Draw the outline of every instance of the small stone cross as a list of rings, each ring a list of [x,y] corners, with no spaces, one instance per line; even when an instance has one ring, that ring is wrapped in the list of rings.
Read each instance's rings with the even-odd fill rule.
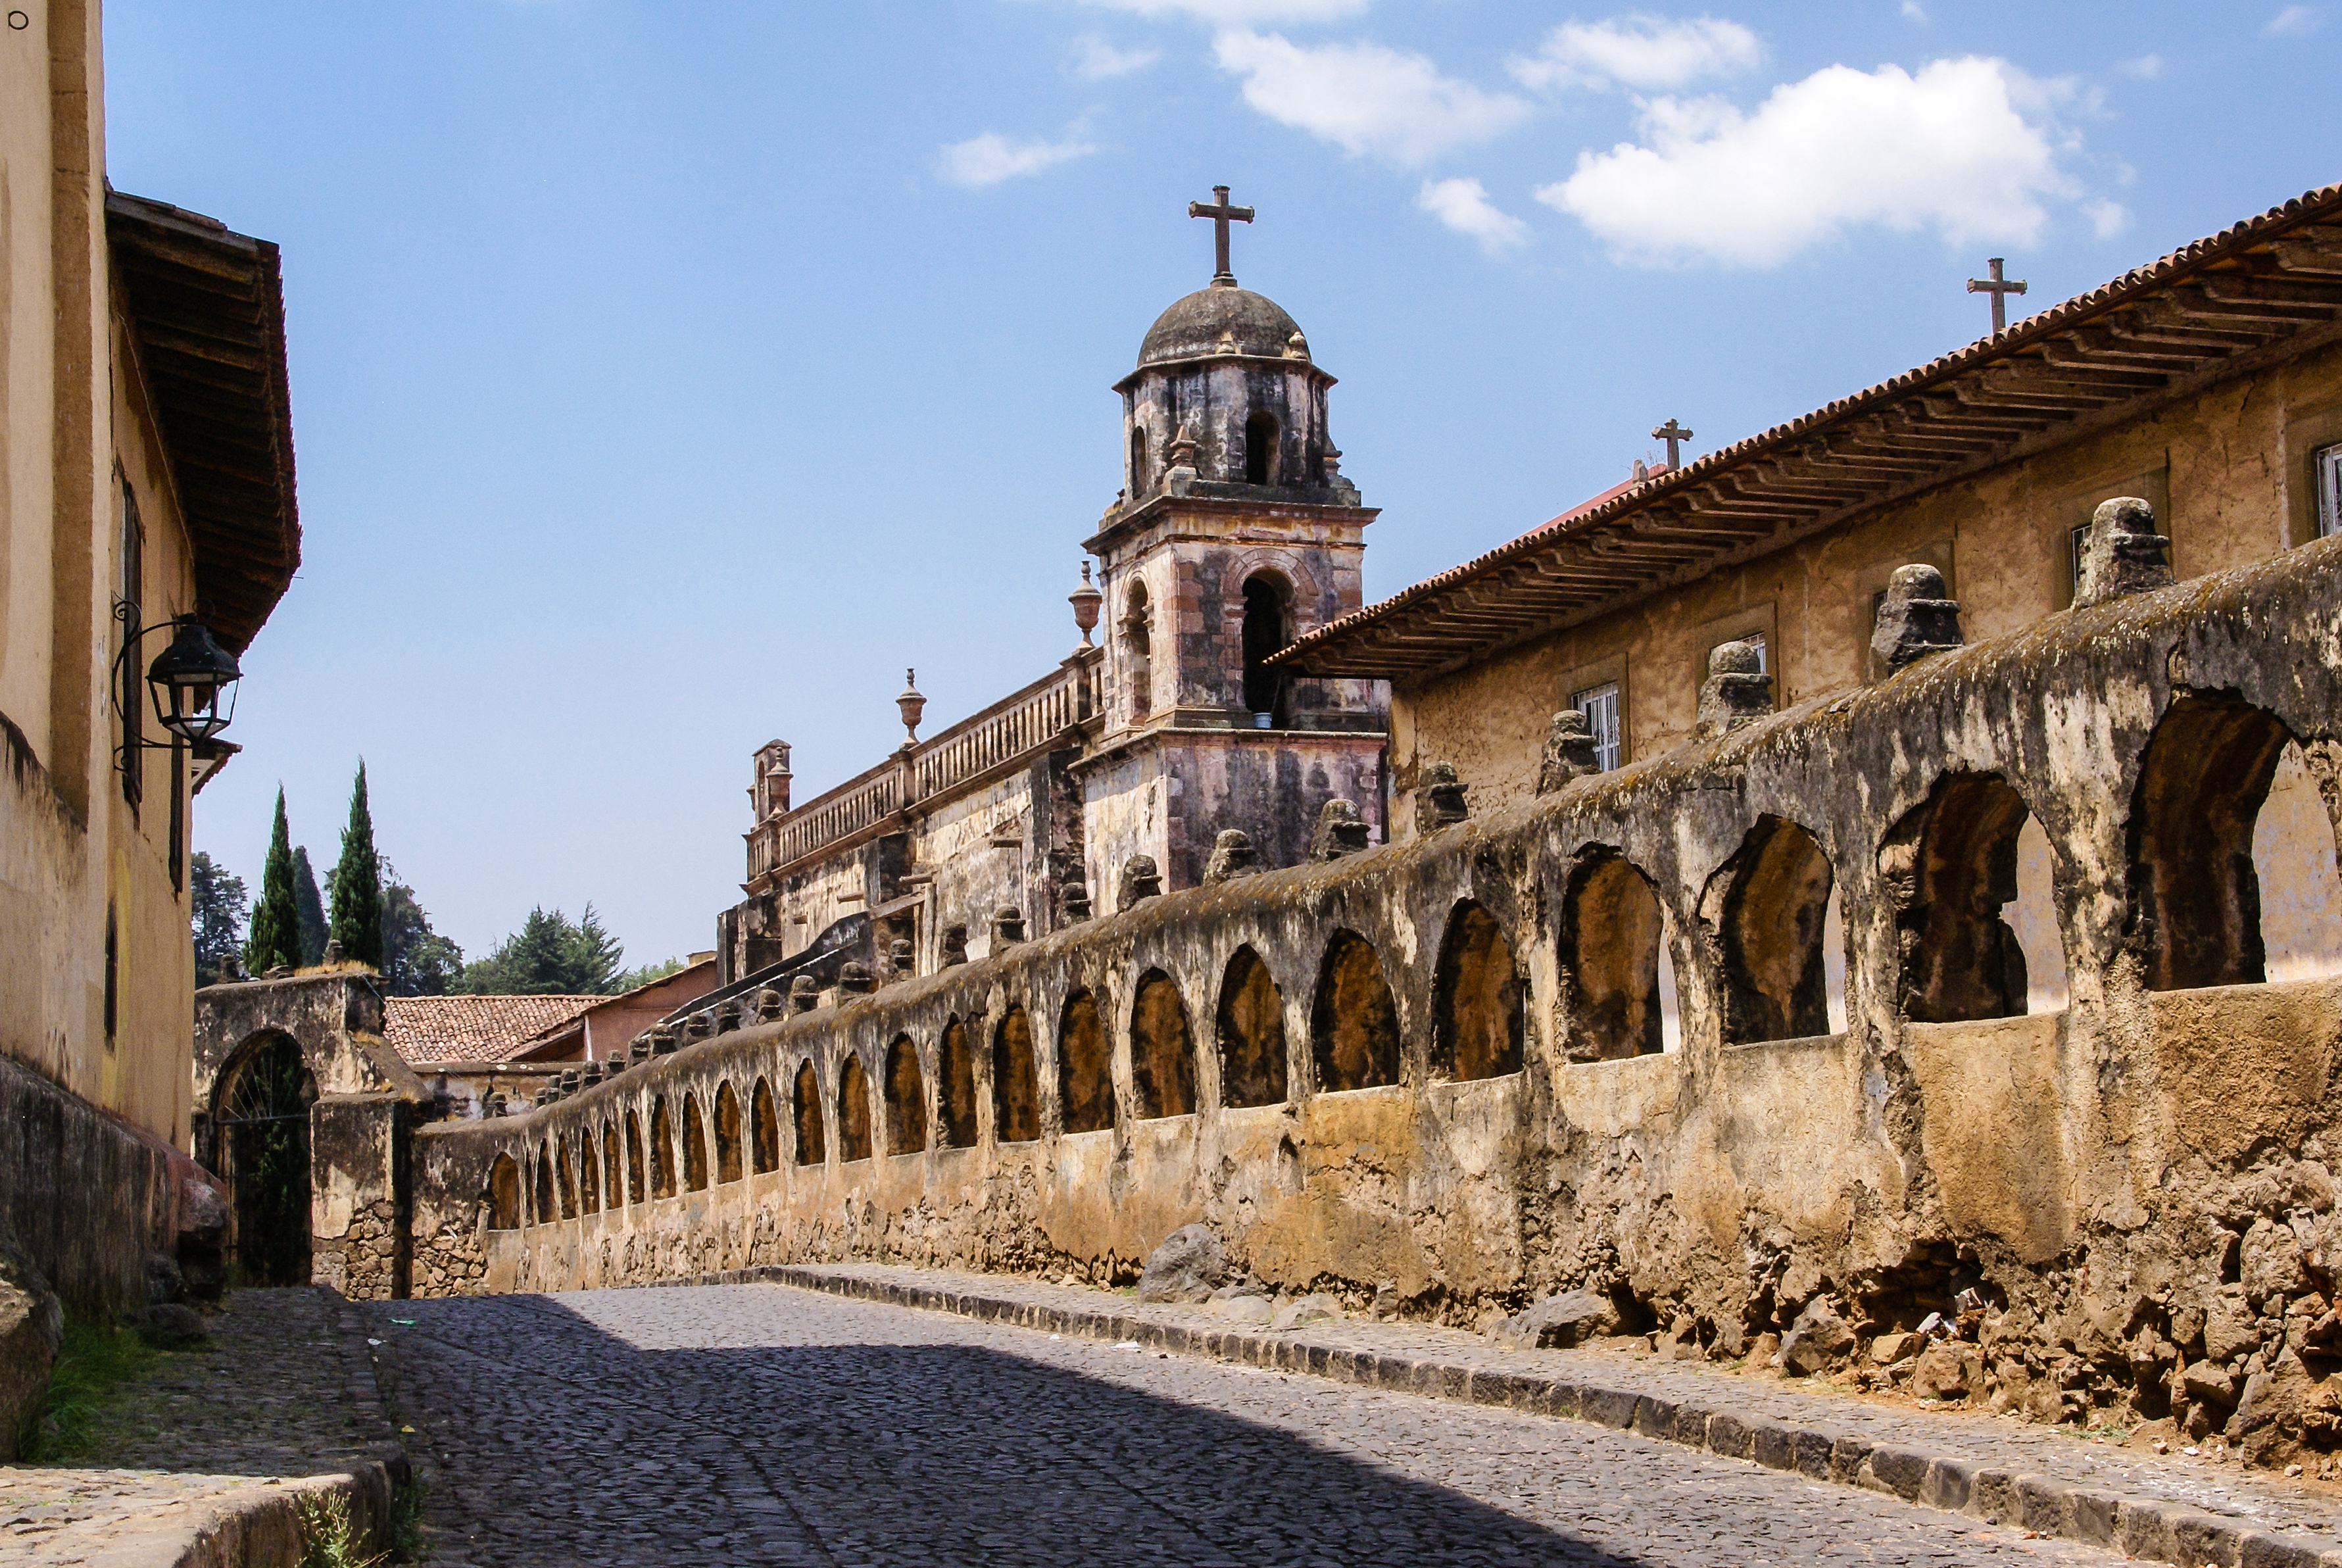
[[[1255,210],[1249,206],[1236,206],[1229,204],[1230,187],[1217,185],[1214,188],[1216,202],[1209,205],[1191,200],[1187,214],[1192,217],[1209,217],[1216,225],[1216,273],[1212,281],[1216,285],[1234,286],[1236,282],[1230,267],[1229,225],[1232,221],[1250,224],[1255,218]]]
[[[1997,335],[2006,330],[2007,311],[2006,297],[2009,294],[2023,295],[2028,290],[2025,280],[2006,280],[2004,275],[2005,258],[1988,258],[1988,279],[1969,279],[1967,284],[1967,292],[1988,294],[1991,297],[1992,331]]]
[[[1667,450],[1667,467],[1672,470],[1679,466],[1679,444],[1690,440],[1696,433],[1683,426],[1672,415],[1666,424],[1650,432],[1653,438],[1664,441]]]

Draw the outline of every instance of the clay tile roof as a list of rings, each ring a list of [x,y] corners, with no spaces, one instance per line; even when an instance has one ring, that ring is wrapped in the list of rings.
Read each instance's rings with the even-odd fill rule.
[[[515,1059],[525,1045],[608,998],[599,995],[541,994],[385,997],[384,1036],[401,1059],[411,1064],[461,1062],[495,1062]]]
[[[2342,315],[2342,184],[2320,187],[1919,367],[1784,424],[1596,498],[1470,561],[1307,633],[1271,657],[1273,663],[1307,674],[1408,679],[1456,668],[1548,631],[1589,621],[1621,605],[2056,443],[2074,430],[2101,428],[2147,403],[2273,360],[2295,336],[2323,344]]]

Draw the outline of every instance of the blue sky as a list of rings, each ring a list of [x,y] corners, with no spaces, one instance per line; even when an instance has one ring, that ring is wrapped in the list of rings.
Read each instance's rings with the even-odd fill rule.
[[[477,954],[536,904],[598,907],[636,962],[711,945],[715,913],[738,896],[749,750],[776,735],[794,743],[800,800],[873,764],[901,734],[891,699],[914,664],[936,729],[1048,669],[1070,646],[1078,545],[1119,484],[1116,380],[1156,313],[1210,274],[1210,228],[1184,211],[1223,182],[1260,217],[1235,236],[1236,275],[1291,310],[1334,375],[1333,433],[1370,504],[1368,596],[1385,596],[1616,482],[1671,415],[1707,451],[1929,359],[1980,335],[1987,306],[1961,285],[2002,254],[2038,309],[2342,174],[2330,71],[2342,5],[1729,5],[1702,13],[1398,0],[1013,0],[653,6],[599,0],[429,0],[407,7],[115,0],[106,9],[110,177],[283,245],[305,565],[251,654],[235,734],[248,749],[198,802],[195,844],[255,876],[278,782],[320,870],[334,859],[352,769],[367,759],[379,843],[443,930]]]

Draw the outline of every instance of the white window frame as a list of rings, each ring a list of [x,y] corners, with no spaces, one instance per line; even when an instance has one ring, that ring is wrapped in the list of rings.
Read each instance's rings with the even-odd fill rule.
[[[1570,705],[1584,714],[1594,735],[1596,764],[1602,772],[1613,771],[1620,765],[1622,754],[1623,707],[1621,684],[1616,680],[1597,684],[1571,694]]]
[[[2322,538],[2342,534],[2342,442],[2317,448],[2312,454],[2313,483],[2316,494],[2317,535]]]

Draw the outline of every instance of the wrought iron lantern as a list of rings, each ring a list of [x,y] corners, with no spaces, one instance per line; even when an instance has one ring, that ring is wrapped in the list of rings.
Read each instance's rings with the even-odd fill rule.
[[[148,666],[147,678],[156,715],[165,728],[192,745],[201,745],[220,734],[232,721],[235,692],[241,674],[237,660],[216,642],[207,627],[192,616],[173,618],[177,629],[172,642]]]

